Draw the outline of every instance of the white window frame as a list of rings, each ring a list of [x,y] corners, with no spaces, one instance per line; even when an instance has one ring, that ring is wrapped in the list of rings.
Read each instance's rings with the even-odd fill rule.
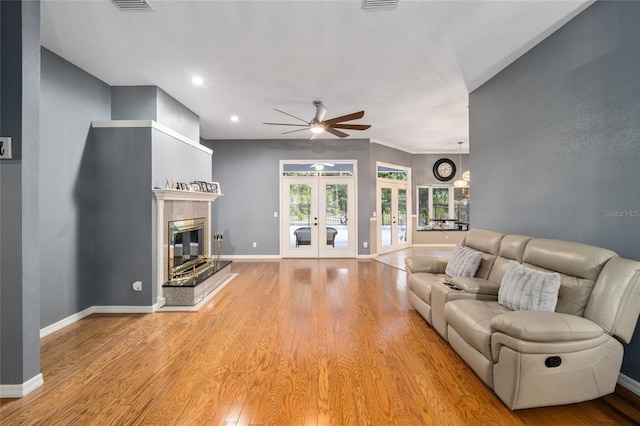
[[[421,209],[419,205],[419,197],[420,189],[427,188],[428,192],[428,198],[429,202],[428,207],[429,216],[430,220],[434,220],[433,213],[433,188],[448,188],[448,194],[449,198],[448,203],[448,209],[450,213],[455,211],[454,193],[455,187],[452,185],[416,185],[416,212],[418,219],[418,224],[421,216]]]

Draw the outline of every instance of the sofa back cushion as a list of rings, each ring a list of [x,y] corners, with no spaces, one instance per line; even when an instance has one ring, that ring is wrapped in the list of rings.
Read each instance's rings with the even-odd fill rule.
[[[500,284],[506,271],[508,265],[511,260],[521,263],[526,245],[532,238],[527,236],[515,234],[508,234],[502,239],[498,255],[495,260],[492,268],[488,277],[489,281]]]
[[[610,259],[618,256],[613,251],[588,245],[566,241],[547,239],[533,239],[527,243],[523,256],[523,265],[530,268],[548,272],[558,272],[561,277],[561,286],[559,292],[556,312],[583,316],[585,309],[595,282],[605,263]]]
[[[493,231],[480,229],[471,229],[460,243],[460,245],[482,252],[482,259],[479,267],[474,277],[487,279],[491,271],[495,259],[498,254],[500,248],[500,244],[505,234]]]

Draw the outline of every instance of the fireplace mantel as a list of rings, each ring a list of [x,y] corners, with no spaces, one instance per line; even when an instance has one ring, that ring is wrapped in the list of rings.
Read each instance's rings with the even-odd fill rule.
[[[224,194],[210,193],[204,192],[188,191],[165,189],[153,189],[153,193],[154,193],[157,200],[166,201],[200,201],[211,202],[215,201],[219,197]]]

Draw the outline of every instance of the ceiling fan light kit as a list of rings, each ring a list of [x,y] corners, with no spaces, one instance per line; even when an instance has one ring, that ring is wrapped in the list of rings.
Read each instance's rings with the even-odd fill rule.
[[[324,132],[324,128],[321,123],[312,123],[310,127],[311,132],[315,134],[319,134]]]
[[[303,122],[304,124],[279,123],[265,122],[262,124],[269,125],[276,125],[300,127],[302,128],[285,132],[281,134],[288,134],[309,129],[313,133],[310,139],[314,139],[320,134],[326,131],[338,137],[343,138],[348,137],[348,134],[338,129],[353,130],[358,130],[360,131],[369,129],[372,126],[363,124],[345,124],[344,122],[360,119],[364,116],[364,111],[360,111],[326,120],[324,118],[328,110],[320,101],[314,101],[313,104],[316,108],[316,113],[313,119],[307,121],[284,111],[274,108],[277,111]]]

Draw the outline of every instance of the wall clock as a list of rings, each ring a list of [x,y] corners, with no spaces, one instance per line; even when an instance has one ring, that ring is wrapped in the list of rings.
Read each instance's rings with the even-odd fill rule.
[[[453,161],[447,158],[443,158],[438,160],[434,163],[433,169],[433,173],[436,178],[441,181],[449,181],[455,176],[456,172],[456,167]]]

